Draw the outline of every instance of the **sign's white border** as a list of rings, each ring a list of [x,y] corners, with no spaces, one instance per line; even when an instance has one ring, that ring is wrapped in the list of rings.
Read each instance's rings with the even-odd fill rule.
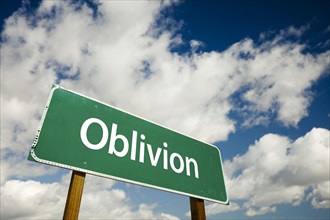
[[[208,145],[217,149],[219,153],[222,172],[223,174],[223,168],[221,154],[219,148],[202,141],[198,140],[194,138],[183,134],[156,123],[127,112],[123,110],[117,108],[105,103],[73,91],[62,87],[58,85],[54,85],[52,89],[48,98],[47,103],[40,122],[35,138],[32,144],[31,150],[30,152],[32,157],[38,162],[67,169],[83,172],[94,175],[107,178],[121,181],[134,184],[152,188],[182,195],[201,199],[222,204],[227,205],[229,204],[229,200],[227,192],[225,186],[225,191],[227,196],[227,200],[225,201],[216,200],[196,195],[170,189],[157,186],[144,183],[123,178],[92,171],[76,167],[58,163],[46,160],[40,158],[35,154],[34,149],[36,147],[43,124],[49,107],[54,91],[59,88],[75,94],[86,98],[107,106],[136,117],[169,130],[173,131],[177,133],[190,138]]]

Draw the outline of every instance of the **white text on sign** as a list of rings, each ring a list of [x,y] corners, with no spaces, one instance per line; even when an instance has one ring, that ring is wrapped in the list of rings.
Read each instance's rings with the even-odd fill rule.
[[[106,125],[102,120],[95,118],[89,118],[82,124],[80,132],[80,137],[83,144],[88,148],[94,150],[100,150],[105,146],[109,138],[109,148],[108,153],[115,156],[120,157],[125,157],[130,149],[130,159],[134,161],[136,160],[137,154],[138,132],[132,129],[132,140],[130,145],[129,140],[123,135],[117,133],[118,124],[112,123],[110,138],[108,129]],[[163,169],[168,171],[168,163],[173,171],[178,174],[185,172],[187,176],[191,176],[191,166],[193,169],[195,178],[199,179],[198,162],[193,158],[185,157],[185,161],[180,154],[176,153],[172,153],[168,158],[168,152],[166,149],[168,146],[167,142],[163,142],[163,148],[158,147],[154,154],[153,149],[150,144],[144,142],[146,138],[144,134],[140,134],[139,142],[139,162],[144,164],[145,158],[145,148],[147,148],[147,152],[149,156],[150,162],[152,166],[157,166],[161,154],[163,154]],[[91,144],[87,137],[88,128],[93,123],[97,124],[101,127],[102,131],[102,137],[98,144]],[[121,150],[116,149],[116,142],[120,141],[124,144]],[[179,161],[178,162],[176,167],[175,160]]]

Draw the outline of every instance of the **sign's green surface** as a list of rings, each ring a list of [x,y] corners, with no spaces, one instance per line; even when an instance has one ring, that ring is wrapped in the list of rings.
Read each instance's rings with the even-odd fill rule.
[[[179,133],[97,101],[68,90],[55,86],[52,90],[38,131],[30,152],[29,159],[34,161],[105,177],[154,188],[220,203],[227,204],[228,200],[224,182],[220,152],[218,148]]]

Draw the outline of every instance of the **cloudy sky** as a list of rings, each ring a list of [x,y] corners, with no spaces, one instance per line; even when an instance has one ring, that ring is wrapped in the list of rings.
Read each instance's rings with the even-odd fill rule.
[[[209,202],[205,202],[207,218],[236,218],[328,219],[330,215],[329,125],[330,109],[330,28],[329,1],[264,1],[258,0],[206,1],[92,1],[1,1],[1,219],[58,219],[62,217],[71,171],[30,162],[26,159],[50,90],[54,83],[102,101],[217,146],[222,152],[225,180],[231,205],[227,206]],[[189,218],[189,198],[182,196],[97,177],[87,174],[80,214],[81,219],[137,219],[180,219]]]

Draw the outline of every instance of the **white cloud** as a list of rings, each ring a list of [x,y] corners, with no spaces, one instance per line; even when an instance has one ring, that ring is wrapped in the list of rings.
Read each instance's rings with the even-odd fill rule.
[[[92,10],[85,5],[79,9],[66,2],[52,2],[44,1],[35,15],[35,24],[31,25],[19,12],[7,20],[3,35],[6,39],[2,46],[2,72],[6,83],[3,87],[4,104],[15,105],[15,109],[27,109],[25,114],[14,113],[8,120],[19,115],[25,119],[29,118],[35,125],[37,120],[24,115],[39,114],[49,86],[61,75],[61,84],[155,121],[198,138],[211,142],[225,140],[230,132],[235,132],[235,121],[228,116],[231,111],[241,111],[250,125],[268,123],[270,113],[277,115],[277,119],[285,125],[297,125],[301,118],[306,116],[311,97],[307,90],[326,68],[329,52],[313,56],[302,52],[304,45],[287,42],[277,44],[277,38],[283,38],[285,32],[291,33],[293,28],[284,30],[272,40],[265,41],[256,46],[251,39],[245,39],[233,45],[223,52],[197,53],[193,52],[203,43],[196,40],[191,40],[192,48],[191,53],[181,55],[171,52],[170,48],[182,41],[172,30],[164,29],[159,33],[159,27],[154,22],[157,18],[157,14],[165,6],[158,2],[137,2],[132,5],[120,2],[104,2],[98,6],[99,16],[93,16]],[[235,93],[245,104],[242,108],[232,101],[232,97]],[[33,81],[37,90],[26,91]],[[12,134],[12,128],[6,126],[4,133]],[[13,91],[13,85],[18,86],[19,90]],[[20,83],[15,79],[21,77]]]
[[[233,202],[232,202],[228,205],[224,205],[215,203],[206,205],[205,207],[205,211],[207,216],[212,216],[220,213],[231,212],[235,211],[240,209],[240,207],[237,203]]]
[[[252,114],[252,117],[257,119],[264,114],[268,115],[269,113],[277,115],[277,119],[287,126],[292,125],[296,126],[301,119],[307,115],[307,109],[310,103],[311,95],[308,90],[311,85],[326,69],[328,65],[326,60],[329,60],[329,51],[317,57],[302,52],[306,46],[288,42],[277,44],[278,38],[282,35],[278,35],[273,41],[267,41],[258,46],[254,45],[251,39],[247,39],[232,46],[229,50],[240,62],[241,71],[240,80],[247,80],[244,82],[247,87],[246,91],[242,94],[241,98],[249,103],[242,108],[242,112]],[[247,57],[243,59],[239,59],[240,56]],[[319,63],[324,63],[324,66],[319,66]]]
[[[37,181],[31,181],[9,180],[1,187],[1,219],[57,219],[62,218],[64,209],[70,176],[70,174],[63,176],[63,181],[59,183],[41,183]],[[154,213],[155,205],[140,204],[136,211],[131,203],[130,199],[123,190],[113,188],[114,181],[88,175],[87,174],[86,178],[79,216],[82,219],[98,219],[121,218],[134,219],[138,218],[143,219],[179,219],[172,215],[164,213]]]
[[[199,49],[204,46],[204,43],[200,41],[196,40],[191,40],[190,42],[190,46],[192,50],[194,53]]]
[[[312,199],[312,206],[317,209],[322,208],[329,208],[330,206],[330,181],[328,181],[320,184],[318,184],[313,187],[313,190],[308,196],[309,199]]]
[[[205,207],[205,213],[207,217],[213,216],[222,213],[231,212],[236,211],[240,209],[240,206],[236,203],[231,201],[229,205],[225,205],[216,203],[206,204]],[[191,213],[189,210],[186,214],[187,217],[191,217]]]
[[[246,214],[250,216],[263,214],[275,211],[275,206],[279,204],[288,204],[297,205],[306,200],[312,200],[312,205],[316,208],[329,208],[329,192],[328,188],[330,175],[330,151],[329,140],[330,134],[329,130],[320,128],[314,128],[304,136],[292,141],[285,137],[273,134],[268,134],[264,136],[253,145],[249,147],[248,151],[243,155],[234,157],[232,161],[225,161],[224,166],[227,177],[227,182],[230,197],[234,200],[247,200],[244,205],[247,210]],[[313,191],[306,195],[309,188]]]
[[[8,180],[1,188],[1,219],[19,219],[23,218],[28,219],[49,219],[60,218],[63,211],[65,195],[65,189],[61,185],[57,183],[47,184],[43,184],[39,182],[34,181],[30,181]]]
[[[12,178],[20,178],[18,179],[25,178],[55,175],[57,173],[58,169],[54,167],[48,167],[50,166],[34,163],[27,161],[27,157],[25,154],[26,157],[16,156],[9,156],[7,157],[5,156],[1,158],[1,168],[0,166],[1,174],[1,179],[0,183],[3,184],[8,180]]]
[[[270,212],[275,212],[276,210],[276,208],[274,207],[261,207],[258,209],[249,208],[247,212],[246,211],[247,216],[254,216],[263,215]]]
[[[80,218],[85,219],[96,219],[113,218],[140,219],[179,219],[172,215],[164,213],[154,213],[153,209],[156,208],[156,205],[150,205],[142,203],[138,207],[136,211],[133,206],[131,200],[123,190],[113,188],[115,182],[107,179],[87,175],[84,190],[81,206]],[[109,204],[113,204],[110,207]]]

